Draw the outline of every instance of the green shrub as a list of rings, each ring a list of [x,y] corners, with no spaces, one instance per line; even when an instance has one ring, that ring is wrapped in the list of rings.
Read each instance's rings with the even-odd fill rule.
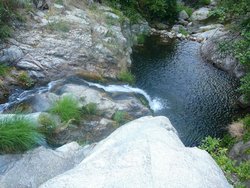
[[[132,0],[128,0],[130,1],[124,0],[107,0],[106,2],[111,6],[117,9],[117,8],[121,10],[132,22],[134,22],[138,21],[141,17],[142,16],[150,20],[167,21],[174,20],[176,17],[177,12],[176,9],[176,0],[138,0],[140,1]]]
[[[20,72],[22,73],[18,75],[17,79],[19,83],[20,84],[24,87],[29,88],[34,85],[34,82],[30,77],[27,72],[23,71],[24,72]]]
[[[27,1],[25,0],[22,1],[18,0],[0,0],[0,39],[3,39],[7,37],[10,37],[12,33],[11,24],[9,23],[13,20],[17,19],[21,21],[24,19],[22,17],[17,10],[18,8],[26,6],[29,2],[28,0]]]
[[[186,0],[185,3],[186,3],[190,6],[196,8],[202,7],[210,4],[211,2],[211,0]]]
[[[25,118],[21,117],[12,117],[10,118],[6,118],[2,120],[0,120],[0,153],[13,153],[22,152],[30,149],[37,145],[42,143],[44,140],[43,136],[38,131],[35,125],[29,120]]]
[[[51,133],[55,130],[56,126],[56,121],[48,114],[43,114],[39,116],[39,122],[42,126],[42,129],[39,129],[43,132],[47,134],[47,133]]]
[[[70,96],[65,96],[60,99],[61,100],[56,101],[52,107],[49,111],[50,113],[58,115],[61,119],[61,120],[65,122],[70,122],[68,121],[73,120],[78,121],[80,118],[80,110],[78,106],[78,100]]]
[[[117,122],[118,124],[122,124],[126,122],[127,120],[127,118],[128,114],[126,112],[122,111],[117,111],[113,116],[113,120]]]
[[[121,71],[118,76],[118,79],[123,82],[129,83],[130,84],[134,84],[135,82],[135,76],[131,74],[133,73],[126,71]]]
[[[95,103],[88,103],[88,104],[82,107],[82,113],[86,115],[96,115],[98,113],[97,104]]]
[[[9,71],[10,69],[11,68],[3,64],[0,64],[0,76],[5,76]]]
[[[193,12],[193,9],[190,7],[182,3],[177,3],[177,11],[178,13],[182,11],[183,10],[185,10],[188,15],[191,16]]]
[[[145,41],[146,35],[144,34],[139,34],[137,37],[137,43],[139,44],[143,44]]]
[[[180,33],[185,36],[187,36],[189,34],[185,29],[181,28],[180,29]]]
[[[235,161],[228,157],[228,150],[227,148],[222,146],[222,143],[220,139],[214,138],[213,138],[209,136],[203,140],[201,145],[200,148],[205,150],[214,158],[217,163],[221,168],[225,174],[229,181],[229,182],[233,183],[237,187],[244,185],[242,183],[250,178],[250,162],[248,161],[244,161],[237,165]],[[235,179],[235,174],[238,180],[236,182]]]
[[[250,180],[250,161],[248,161],[240,163],[238,167],[237,168],[237,174],[241,181]]]

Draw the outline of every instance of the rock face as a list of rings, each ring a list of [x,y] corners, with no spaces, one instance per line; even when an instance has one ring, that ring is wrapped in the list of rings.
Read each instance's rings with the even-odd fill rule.
[[[206,60],[214,65],[219,68],[233,75],[238,78],[242,77],[245,73],[244,68],[231,54],[222,53],[220,49],[219,48],[219,43],[227,40],[231,38],[230,37],[228,33],[224,31],[220,31],[218,32],[214,32],[213,37],[212,37],[205,41],[201,48],[201,54]]]
[[[77,71],[82,70],[94,72],[98,73],[104,77],[115,78],[121,69],[125,69],[130,66],[131,61],[130,56],[132,51],[133,39],[136,34],[148,32],[150,28],[147,23],[130,26],[129,20],[124,22],[127,26],[123,26],[118,15],[113,13],[111,8],[97,4],[95,10],[89,10],[89,8],[83,1],[80,8],[76,8],[71,1],[65,1],[66,5],[50,4],[50,11],[37,10],[29,14],[29,18],[25,24],[25,28],[22,27],[18,28],[18,32],[14,33],[13,39],[9,39],[4,48],[0,48],[0,62],[10,63],[15,66],[28,72],[30,76],[38,80],[42,79],[48,81],[65,76],[69,74],[73,74]],[[50,2],[46,0],[37,1],[38,7],[42,7],[39,2],[45,3]]]
[[[178,137],[176,131],[166,117],[143,117],[127,124],[117,130],[104,140],[100,142],[82,162],[74,168],[48,181],[40,186],[40,188],[55,188],[70,187],[75,188],[86,187],[133,187],[156,188],[161,187],[168,188],[181,187],[179,188],[188,187],[193,188],[200,187],[223,188],[230,187],[222,172],[208,153],[197,148],[186,148]]]
[[[23,155],[4,155],[0,156],[0,182],[1,188],[36,188],[42,183],[57,175],[58,175],[74,167],[75,165],[80,163],[87,153],[88,150],[79,146],[75,141],[71,143],[63,146],[55,150],[49,149],[44,148],[46,147],[40,147]]]

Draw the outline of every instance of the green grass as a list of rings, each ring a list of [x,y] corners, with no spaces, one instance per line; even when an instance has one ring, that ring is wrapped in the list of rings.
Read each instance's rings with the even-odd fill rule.
[[[130,84],[134,84],[135,82],[135,78],[134,74],[133,76],[131,72],[127,71],[121,71],[118,76],[118,79],[123,82],[129,83]]]
[[[118,123],[119,124],[121,124],[126,123],[128,118],[126,117],[128,116],[127,112],[121,111],[119,110],[114,114],[112,119]]]
[[[48,24],[47,28],[52,31],[65,32],[69,32],[70,30],[70,24],[68,22],[62,21],[56,21],[58,22],[53,22]]]
[[[78,106],[78,102],[80,102],[74,98],[70,96],[65,96],[60,99],[61,100],[56,101],[52,107],[49,111],[50,113],[58,115],[61,119],[62,121],[67,122],[71,120],[79,121],[81,115],[80,110]]]
[[[182,11],[183,10],[185,10],[188,15],[191,16],[193,12],[193,9],[192,8],[188,6],[183,4],[184,3],[177,3],[177,11],[178,13]]]
[[[189,34],[185,29],[181,28],[180,29],[180,33],[185,36],[187,36]]]
[[[12,30],[10,26],[6,25],[0,24],[0,39],[3,39],[11,36],[13,31]]]
[[[15,116],[16,117],[7,118],[0,120],[0,153],[17,153],[25,151],[31,149],[35,146],[42,143],[44,140],[43,135],[39,133],[35,125],[29,119]]]
[[[137,36],[137,43],[139,44],[143,44],[145,41],[146,35],[145,34],[141,34]]]
[[[29,73],[22,71],[24,72],[20,72],[22,73],[18,75],[17,79],[19,83],[20,84],[24,87],[29,88],[33,86],[34,85],[34,81],[32,80],[28,74]]]
[[[97,115],[98,112],[97,105],[96,103],[88,103],[88,104],[82,107],[82,113],[85,115]]]
[[[8,65],[0,64],[0,76],[4,76],[9,72],[10,68],[11,67],[6,66]]]

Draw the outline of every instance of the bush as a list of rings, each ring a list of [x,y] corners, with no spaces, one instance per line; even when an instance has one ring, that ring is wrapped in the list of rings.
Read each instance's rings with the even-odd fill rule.
[[[135,76],[131,74],[133,73],[126,71],[121,71],[118,76],[118,79],[123,82],[129,83],[130,84],[134,84],[135,82]]]
[[[197,8],[205,6],[210,4],[211,2],[211,0],[186,0],[185,2],[190,6],[195,7],[193,8]]]
[[[183,10],[185,10],[188,15],[191,16],[193,12],[193,9],[190,7],[182,3],[177,3],[177,11],[178,13],[182,11]]]
[[[236,186],[243,185],[242,183],[250,178],[250,162],[248,161],[241,162],[238,166],[235,161],[228,157],[228,149],[222,145],[222,141],[220,139],[214,138],[213,138],[209,136],[203,140],[201,145],[200,148],[205,150],[212,156],[223,171],[228,179],[230,183],[232,183]],[[236,182],[235,179],[235,174],[238,180]]]
[[[145,34],[141,34],[137,36],[137,43],[139,44],[143,44],[145,41],[146,35]]]
[[[37,129],[33,123],[29,120],[22,117],[12,117],[10,118],[6,118],[2,120],[0,120],[0,153],[13,153],[22,152],[30,149],[37,145],[42,143],[44,140],[43,135],[39,133]]]
[[[120,9],[129,19],[135,21],[141,18],[140,14],[141,15],[150,20],[167,21],[173,20],[175,19],[177,14],[176,7],[176,0],[138,0],[140,1],[132,0],[117,0],[119,1],[113,0],[109,0],[107,1],[112,7]]]
[[[5,76],[9,71],[10,69],[11,68],[3,64],[0,64],[0,76]]]
[[[53,114],[54,114],[58,115],[61,119],[61,120],[65,122],[69,122],[70,120],[74,120],[78,121],[80,118],[80,110],[78,106],[78,100],[77,100],[70,96],[65,96],[59,100],[55,102],[51,109],[49,111]]]
[[[21,17],[18,13],[17,9],[20,7],[24,7],[29,1],[30,0],[21,0],[23,1],[17,0],[0,0],[0,39],[3,39],[11,36],[12,30],[10,26],[10,21],[16,19],[21,19]]]
[[[113,120],[117,122],[118,124],[122,124],[126,122],[128,118],[127,116],[129,115],[125,112],[123,111],[117,111],[113,116]]]
[[[18,75],[17,79],[19,83],[19,84],[26,88],[29,88],[33,86],[34,84],[34,82],[30,77],[27,72],[22,71],[21,74]]]
[[[95,103],[90,103],[82,107],[82,113],[86,115],[96,115],[98,111],[97,106],[97,104]]]

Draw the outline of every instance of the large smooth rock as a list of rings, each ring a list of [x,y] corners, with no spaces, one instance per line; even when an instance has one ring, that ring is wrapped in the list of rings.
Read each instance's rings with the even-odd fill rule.
[[[22,155],[4,155],[0,156],[0,182],[1,188],[36,188],[42,183],[57,175],[62,173],[72,168],[82,160],[87,154],[85,150],[79,146],[76,142],[72,142],[59,148],[55,150],[49,149],[44,148],[46,147],[40,147],[34,150]]]
[[[227,32],[220,30],[219,30],[210,35],[209,37],[201,47],[201,53],[202,57],[210,63],[211,63],[215,66],[233,75],[238,78],[240,78],[245,75],[245,70],[244,68],[231,54],[227,53],[223,53],[219,48],[219,44],[222,42],[226,41],[230,41],[230,36]],[[209,31],[210,32],[214,30]]]
[[[153,117],[147,116],[128,123],[117,130],[107,138],[98,144],[88,156],[78,165],[74,168],[48,181],[40,186],[40,188],[60,188],[65,187],[70,188],[93,187],[98,188],[113,187],[117,188],[121,187],[146,188],[184,188],[215,188],[224,188],[231,187],[225,178],[221,170],[208,153],[197,148],[189,148],[185,147],[178,137],[176,131],[169,121],[166,117]]]
[[[201,8],[193,12],[191,16],[191,20],[194,21],[202,21],[207,19],[209,15],[209,9],[204,7]]]
[[[22,50],[18,47],[13,45],[14,46],[8,47],[10,48],[4,49],[2,51],[2,56],[0,53],[0,62],[3,63],[14,63],[22,58],[24,54],[23,54]]]

